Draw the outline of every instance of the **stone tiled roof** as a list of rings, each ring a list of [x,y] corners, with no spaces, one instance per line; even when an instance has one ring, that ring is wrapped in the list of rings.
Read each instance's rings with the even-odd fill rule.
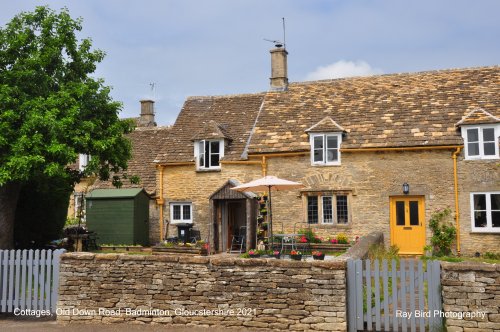
[[[337,123],[329,116],[327,116],[309,128],[304,131],[307,132],[314,132],[318,133],[323,132],[342,132],[346,130]]]
[[[463,144],[460,134],[455,125],[465,115],[475,108],[482,108],[497,118],[500,111],[500,66],[387,75],[296,83],[290,84],[287,92],[268,92],[249,147],[249,153],[265,153],[309,150],[309,142],[306,130],[326,117],[331,117],[345,129],[347,133],[343,139],[342,148],[392,147]]]
[[[244,149],[264,98],[264,93],[256,94],[201,97],[188,97],[172,129],[170,137],[164,144],[156,159],[160,163],[170,163],[194,161],[194,154],[193,139],[211,139],[215,129],[217,135],[227,138],[224,160],[239,160]],[[209,137],[202,137],[206,133]]]
[[[137,175],[140,179],[140,184],[132,184],[126,179],[122,180],[123,184],[122,188],[144,188],[149,195],[154,195],[156,188],[156,172],[154,160],[162,148],[164,143],[168,138],[171,127],[144,127],[137,128],[131,133],[126,136],[131,140],[132,150],[132,157],[128,164],[127,175]],[[96,188],[113,188],[111,181],[102,181],[97,180],[93,187]]]
[[[201,130],[195,135],[190,139],[193,141],[197,140],[214,139],[223,139],[232,140],[226,132],[225,128],[213,120],[211,120],[205,123],[204,124],[202,130]]]
[[[500,123],[500,118],[493,115],[480,108],[476,108],[463,117],[456,125],[456,126],[467,125],[490,124],[495,123]]]

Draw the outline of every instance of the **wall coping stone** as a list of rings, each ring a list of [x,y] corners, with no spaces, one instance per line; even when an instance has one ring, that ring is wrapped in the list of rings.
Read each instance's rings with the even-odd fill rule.
[[[203,264],[201,265],[211,264],[217,266],[270,266],[286,268],[306,268],[311,266],[325,269],[336,270],[344,270],[347,263],[343,260],[332,260],[322,261],[318,260],[308,261],[302,261],[286,260],[271,258],[245,258],[221,256],[210,256],[174,255],[129,255],[125,253],[121,254],[102,254],[73,252],[62,254],[61,259],[65,261],[72,260],[96,260],[114,261],[118,260],[125,261],[166,262],[176,262],[190,264]]]
[[[384,244],[384,237],[382,232],[376,231],[362,237],[342,255],[338,256],[339,260],[359,259],[363,259],[367,257],[369,249],[373,244],[380,243]]]
[[[494,264],[482,262],[474,262],[467,261],[463,262],[441,262],[442,267],[447,270],[458,271],[466,271],[470,270],[479,271],[486,271],[490,272],[495,271],[500,271],[500,264]]]
[[[61,255],[61,260],[72,260],[70,259],[79,260],[92,260],[95,258],[96,254],[92,253],[82,252],[69,252]]]

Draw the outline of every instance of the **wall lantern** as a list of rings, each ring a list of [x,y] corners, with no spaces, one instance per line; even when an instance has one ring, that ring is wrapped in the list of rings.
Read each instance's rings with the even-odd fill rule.
[[[409,189],[409,184],[405,182],[402,187],[403,187],[403,192],[405,195],[409,194],[410,187]]]

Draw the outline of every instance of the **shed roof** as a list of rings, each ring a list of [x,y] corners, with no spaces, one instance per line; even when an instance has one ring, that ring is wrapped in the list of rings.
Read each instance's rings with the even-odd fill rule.
[[[141,188],[129,188],[125,189],[95,189],[89,193],[86,197],[86,199],[98,199],[119,198],[132,198],[136,196],[140,193],[145,191]]]

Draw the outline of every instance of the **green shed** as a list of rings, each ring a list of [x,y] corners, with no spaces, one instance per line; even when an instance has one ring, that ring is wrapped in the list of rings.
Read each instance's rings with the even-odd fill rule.
[[[141,245],[145,246],[149,245],[149,197],[143,189],[139,188],[132,188],[130,189],[96,189],[86,196],[86,221],[88,230],[96,232],[98,239],[98,244],[110,244]]]

